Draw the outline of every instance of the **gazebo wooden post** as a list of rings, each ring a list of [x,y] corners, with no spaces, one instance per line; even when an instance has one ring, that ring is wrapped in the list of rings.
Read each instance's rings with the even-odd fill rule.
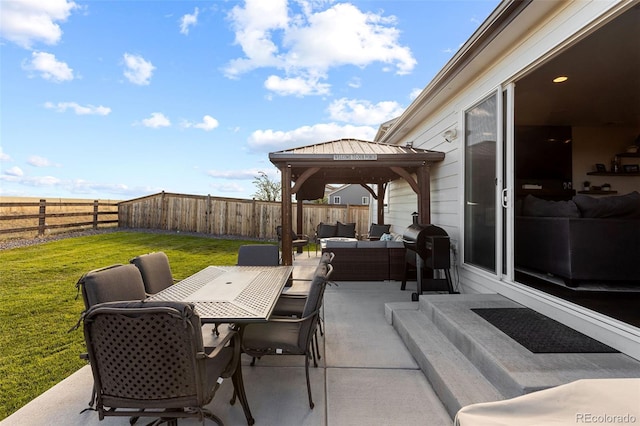
[[[296,195],[296,209],[297,223],[296,230],[297,234],[303,234],[303,204],[302,200],[298,200]],[[301,246],[297,248],[297,253],[303,253],[303,246],[302,248]]]
[[[384,200],[385,196],[386,184],[384,183],[378,183],[377,186],[377,224],[384,224]]]
[[[285,164],[281,171],[281,175],[282,199],[281,203],[282,209],[282,219],[281,223],[282,227],[281,250],[282,260],[283,265],[291,266],[293,264],[292,241],[289,235],[292,229],[292,216],[291,193],[291,183],[292,173],[290,164]]]
[[[431,224],[430,209],[430,175],[429,164],[424,163],[417,171],[417,182],[419,190],[418,197],[418,222],[421,224]]]

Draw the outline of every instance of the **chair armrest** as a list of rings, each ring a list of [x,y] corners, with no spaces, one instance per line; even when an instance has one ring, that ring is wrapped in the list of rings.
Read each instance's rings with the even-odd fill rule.
[[[196,355],[199,358],[215,358],[224,348],[231,339],[236,337],[239,333],[235,330],[230,330],[224,337],[217,345],[211,353],[201,352]]]

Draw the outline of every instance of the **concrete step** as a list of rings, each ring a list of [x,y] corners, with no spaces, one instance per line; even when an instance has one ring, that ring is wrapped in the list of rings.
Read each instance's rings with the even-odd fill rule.
[[[474,308],[505,308],[522,307],[515,302],[497,294],[430,294],[421,296],[419,302],[392,305],[388,307],[387,320],[392,323],[407,345],[429,379],[433,383],[448,409],[462,403],[472,403],[509,398],[583,379],[640,377],[640,362],[620,353],[532,353],[473,312]],[[494,391],[483,391],[481,386],[489,382]]]
[[[517,377],[512,374],[512,369],[505,365],[502,357],[497,357],[492,347],[505,342],[505,337],[491,327],[488,333],[481,333],[479,329],[484,323],[475,317],[476,324],[471,324],[462,320],[461,309],[468,312],[469,308],[463,304],[449,302],[467,298],[467,296],[453,295],[439,295],[435,297],[421,297],[419,303],[419,310],[425,314],[437,328],[475,367],[491,383],[507,398],[518,396],[540,388],[529,388],[524,384],[518,382]],[[496,295],[488,294],[484,295],[475,295],[471,297],[474,303],[496,303]],[[511,301],[504,299],[505,307],[517,306]],[[512,341],[507,338],[507,344],[513,345]]]
[[[505,398],[437,327],[422,310],[417,309],[418,303],[388,303],[387,313],[392,315],[392,324],[401,337],[452,418],[461,407],[473,403],[500,400]]]

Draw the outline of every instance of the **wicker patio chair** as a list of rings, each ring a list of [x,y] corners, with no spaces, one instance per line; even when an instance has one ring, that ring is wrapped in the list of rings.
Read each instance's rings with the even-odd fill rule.
[[[175,281],[173,277],[167,255],[163,252],[154,252],[138,256],[130,260],[130,263],[134,265],[139,269],[143,279],[146,293],[150,295],[157,293],[172,285]]]
[[[241,374],[237,368],[240,357],[240,335],[232,329],[211,352],[206,352],[202,341],[200,317],[194,312],[192,304],[180,302],[116,302],[97,305],[88,310],[84,318],[84,335],[96,390],[96,410],[101,421],[108,416],[122,416],[131,417],[131,424],[139,417],[155,417],[160,422],[176,425],[179,418],[196,417],[203,423],[206,417],[221,425],[221,420],[204,406],[210,403],[224,378],[232,377],[235,393],[241,401],[249,426],[254,423],[248,406]]]
[[[304,307],[301,318],[272,318],[266,323],[258,323],[246,325],[243,332],[242,347],[243,351],[253,357],[251,365],[255,365],[255,358],[259,358],[265,355],[301,355],[305,357],[305,368],[309,405],[313,410],[314,404],[312,399],[309,375],[309,360],[313,356],[312,341],[318,322],[320,308],[325,288],[332,271],[332,266],[324,263],[311,282],[311,288]],[[314,367],[318,366],[314,357]]]
[[[242,266],[279,266],[279,249],[277,245],[269,244],[249,244],[247,245],[243,245],[239,247],[237,265]]]

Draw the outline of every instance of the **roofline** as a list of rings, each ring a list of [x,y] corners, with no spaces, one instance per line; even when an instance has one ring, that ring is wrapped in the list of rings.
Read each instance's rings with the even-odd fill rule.
[[[420,113],[423,108],[434,98],[475,58],[527,7],[531,4],[534,0],[504,0],[497,7],[439,72],[412,103],[381,136],[379,142],[383,143],[396,136],[405,124]]]

